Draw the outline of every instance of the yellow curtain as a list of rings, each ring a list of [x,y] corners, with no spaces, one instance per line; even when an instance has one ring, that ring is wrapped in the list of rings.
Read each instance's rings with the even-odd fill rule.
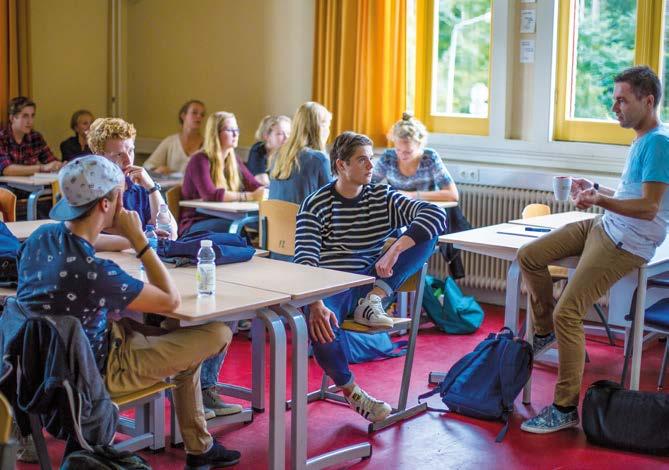
[[[348,130],[366,134],[379,146],[387,144],[386,135],[393,123],[399,119],[406,105],[406,0],[317,0],[313,84],[313,100],[321,103],[333,112],[332,135]]]
[[[13,97],[22,95],[30,96],[30,73],[29,10],[29,0],[0,0],[0,123],[4,124],[8,121],[7,110],[8,101]]]

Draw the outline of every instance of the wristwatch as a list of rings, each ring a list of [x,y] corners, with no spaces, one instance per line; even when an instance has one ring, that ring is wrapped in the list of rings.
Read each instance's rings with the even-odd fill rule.
[[[160,184],[156,182],[155,182],[153,187],[152,188],[148,190],[148,194],[151,194],[156,191],[161,191],[162,188]]]

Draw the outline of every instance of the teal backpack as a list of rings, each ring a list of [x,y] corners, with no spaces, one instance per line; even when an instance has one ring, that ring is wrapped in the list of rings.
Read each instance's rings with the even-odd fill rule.
[[[443,281],[428,275],[425,280],[426,284],[422,302],[422,306],[433,323],[440,329],[447,333],[454,334],[468,334],[477,330],[483,322],[484,316],[483,310],[473,297],[464,296],[456,282],[449,276]],[[443,294],[443,306],[438,298]]]

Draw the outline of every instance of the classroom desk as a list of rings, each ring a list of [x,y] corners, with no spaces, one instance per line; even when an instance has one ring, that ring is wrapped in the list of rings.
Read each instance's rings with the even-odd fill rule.
[[[58,223],[57,221],[49,219],[40,219],[36,220],[32,220],[13,222],[7,222],[6,225],[12,234],[22,241],[26,239],[36,230],[43,225],[51,223]]]
[[[40,174],[37,176],[0,176],[0,183],[3,183],[10,187],[22,190],[30,193],[28,197],[27,206],[27,220],[35,220],[37,217],[37,203],[40,196],[51,194],[51,187],[52,183],[56,182],[58,178],[57,173],[52,174]]]
[[[457,207],[459,203],[456,201],[424,201],[435,205],[444,209],[448,208]]]
[[[452,234],[444,235],[439,238],[439,243],[452,243],[456,248],[511,261],[507,276],[505,311],[505,325],[514,331],[518,331],[518,321],[520,289],[520,272],[516,257],[520,247],[544,234],[540,232],[525,232],[525,225],[521,225],[518,220],[513,223],[500,224]],[[669,240],[666,240],[657,250],[653,260],[624,277],[611,287],[609,297],[609,323],[625,327],[628,323],[624,318],[630,311],[633,292],[639,286],[635,308],[635,333],[630,385],[631,389],[638,389],[642,349],[643,325],[646,302],[646,282],[648,278],[669,271]],[[579,220],[597,217],[599,214],[570,212],[526,219],[527,225],[542,226],[554,228]],[[574,269],[578,262],[578,257],[570,257],[553,263]]]
[[[570,212],[558,213],[523,219],[516,219],[508,222],[510,223],[527,226],[531,226],[549,228],[555,229],[571,223],[587,220],[602,215],[600,214],[587,212],[571,211]]]
[[[220,266],[216,278],[227,282],[256,287],[290,295],[292,301],[273,308],[286,318],[292,331],[292,359],[291,460],[293,469],[319,469],[352,459],[371,457],[371,446],[368,441],[328,452],[311,458],[307,458],[307,391],[308,353],[308,332],[306,322],[300,307],[356,286],[374,283],[374,277],[358,275],[339,271],[305,266],[277,260],[255,257],[249,262]]]
[[[249,224],[258,222],[259,203],[254,201],[240,202],[221,202],[194,200],[183,200],[178,204],[183,207],[195,208],[198,213],[220,218],[224,218],[233,221],[228,231],[230,233],[240,234],[244,226]]]

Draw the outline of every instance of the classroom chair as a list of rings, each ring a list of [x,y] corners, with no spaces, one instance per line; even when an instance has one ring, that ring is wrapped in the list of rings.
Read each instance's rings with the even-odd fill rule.
[[[57,180],[52,183],[51,187],[52,195],[52,206],[55,206],[58,201],[60,200],[61,196],[60,188],[58,180]]]
[[[529,204],[522,210],[522,219],[527,219],[540,216],[550,215],[551,211],[550,206],[543,204]],[[595,303],[593,307],[605,329],[611,347],[615,345],[615,339],[600,304]],[[561,266],[549,266],[549,270],[553,283],[565,280],[568,281],[568,269]]]
[[[643,330],[648,330],[652,333],[656,333],[664,336],[666,343],[664,354],[661,362],[660,371],[657,384],[657,390],[662,392],[669,354],[669,298],[664,298],[651,306],[645,310]],[[632,355],[634,338],[634,321],[636,301],[636,289],[631,304],[630,313],[624,318],[631,321],[630,327],[626,329],[626,334],[624,362],[621,377],[621,384],[625,384],[629,362]],[[647,284],[648,287],[656,287],[665,289],[669,288],[669,279],[665,278],[649,278]]]
[[[0,470],[12,470],[15,468],[16,458],[16,441],[12,438],[13,414],[11,406],[4,395],[0,393]]]
[[[411,310],[411,318],[395,318],[395,325],[389,329],[372,329],[366,326],[357,324],[351,320],[345,320],[342,325],[342,329],[370,334],[387,333],[403,330],[409,330],[409,335],[397,406],[393,408],[390,415],[383,421],[369,424],[368,429],[369,433],[383,429],[403,420],[410,418],[425,411],[427,407],[427,403],[420,403],[407,407],[407,402],[418,330],[420,326],[420,316],[425,279],[427,271],[427,263],[422,268],[406,280],[397,291],[406,293],[413,292]],[[330,385],[330,378],[324,373],[321,385],[319,390],[311,392],[307,395],[308,402],[319,400],[329,400],[348,405],[344,397],[337,393],[338,389],[337,385]],[[286,406],[290,409],[290,401]],[[386,243],[386,247],[390,244]]]
[[[4,222],[12,222],[16,221],[16,210],[17,198],[15,194],[11,191],[5,188],[0,188],[0,213]]]
[[[179,203],[182,198],[182,184],[178,184],[170,188],[166,193],[166,201],[169,209],[176,221],[179,221],[180,207]]]
[[[299,208],[297,204],[279,200],[265,200],[260,202],[259,211],[260,248],[282,257],[293,258],[295,249],[296,219]]]

